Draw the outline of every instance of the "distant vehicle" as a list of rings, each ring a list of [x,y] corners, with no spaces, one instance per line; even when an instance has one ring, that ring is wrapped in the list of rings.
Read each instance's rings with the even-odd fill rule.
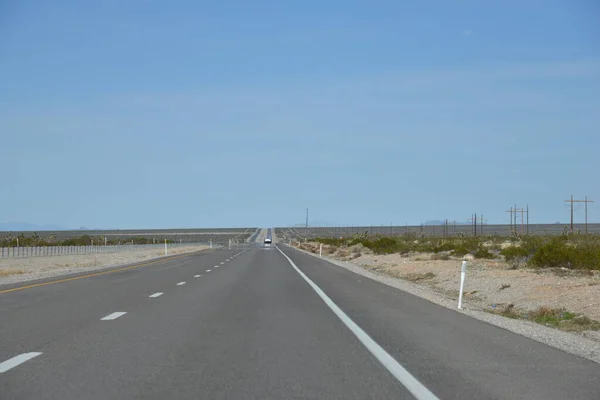
[[[265,244],[270,244],[272,243],[272,239],[270,238],[265,238],[264,241]]]

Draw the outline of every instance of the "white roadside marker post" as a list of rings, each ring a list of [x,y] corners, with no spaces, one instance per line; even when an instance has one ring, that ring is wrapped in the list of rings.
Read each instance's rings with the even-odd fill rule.
[[[321,242],[319,250],[319,255],[322,259],[322,249],[323,245]]]
[[[165,256],[169,255],[168,254],[167,241],[167,240],[166,238],[164,242],[165,244]]]
[[[461,272],[460,285],[459,294],[458,305],[458,309],[462,309],[462,300],[464,287],[465,277],[466,277],[467,261],[463,259],[462,263]]]

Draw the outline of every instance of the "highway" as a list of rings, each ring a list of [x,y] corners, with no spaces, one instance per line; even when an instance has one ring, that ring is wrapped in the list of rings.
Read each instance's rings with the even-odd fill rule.
[[[91,276],[86,275],[0,287],[0,399],[413,399],[597,399],[600,392],[600,365],[457,313],[280,244],[266,248],[258,245],[217,249],[180,256]]]

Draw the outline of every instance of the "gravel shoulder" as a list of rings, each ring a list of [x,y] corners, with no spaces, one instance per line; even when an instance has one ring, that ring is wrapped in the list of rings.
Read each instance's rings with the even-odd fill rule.
[[[567,332],[528,321],[508,318],[488,312],[492,300],[498,304],[519,302],[522,307],[533,307],[541,305],[559,305],[577,312],[588,303],[592,304],[600,298],[596,292],[600,285],[596,285],[596,276],[587,277],[559,276],[549,272],[540,274],[531,271],[513,270],[506,270],[492,261],[478,261],[470,262],[465,289],[470,294],[463,299],[463,309],[457,309],[457,298],[460,275],[460,260],[437,260],[425,261],[417,255],[417,260],[396,255],[362,255],[350,261],[343,261],[323,254],[323,259],[361,275],[420,297],[434,303],[575,355],[600,363],[600,335],[593,331],[578,333]],[[428,272],[435,274],[435,278],[425,282],[414,283],[405,279]],[[588,307],[585,314],[595,318],[599,307]],[[318,258],[318,254],[295,247],[300,251]],[[504,284],[511,284],[510,288],[499,290]]]
[[[140,249],[113,253],[81,255],[68,255],[24,258],[4,259],[0,260],[0,285],[17,283],[66,275],[102,270],[164,257],[164,251],[159,249]],[[169,249],[169,256],[179,254],[189,253],[208,249],[208,246],[200,245],[190,245]]]

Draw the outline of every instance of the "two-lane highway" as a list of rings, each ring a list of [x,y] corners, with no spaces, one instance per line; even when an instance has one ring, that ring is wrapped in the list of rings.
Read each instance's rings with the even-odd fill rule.
[[[0,399],[172,398],[243,399],[328,398],[348,399],[429,398],[471,398],[596,399],[600,389],[600,366],[448,310],[284,246],[224,249],[202,252],[141,267],[4,293],[0,286]]]

